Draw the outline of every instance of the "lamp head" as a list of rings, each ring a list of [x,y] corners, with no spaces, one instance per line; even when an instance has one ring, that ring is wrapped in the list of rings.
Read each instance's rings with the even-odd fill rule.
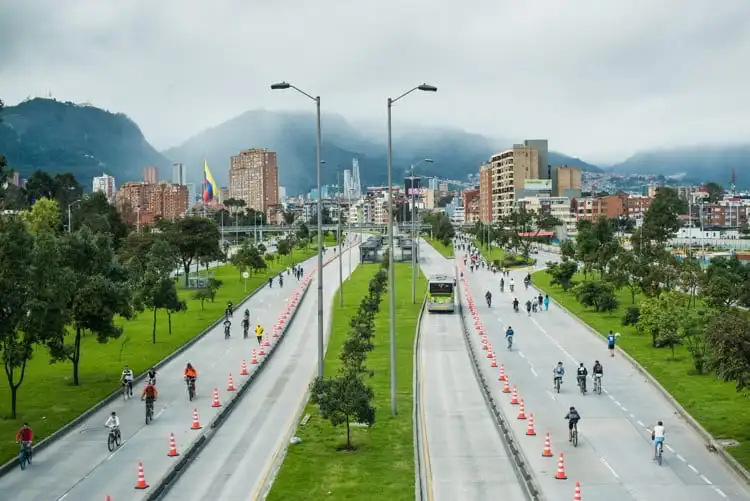
[[[290,88],[291,86],[292,85],[288,83],[284,81],[285,82],[275,83],[271,85],[271,90],[285,90]]]
[[[437,92],[437,87],[430,85],[426,83],[423,83],[416,88],[421,91],[432,92]]]

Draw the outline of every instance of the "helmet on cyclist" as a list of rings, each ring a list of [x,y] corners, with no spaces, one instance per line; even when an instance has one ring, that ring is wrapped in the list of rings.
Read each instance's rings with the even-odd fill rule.
[[[663,422],[662,421],[658,421],[658,423],[656,423],[660,426],[663,426]]]
[[[116,416],[116,412],[114,411],[112,411],[111,414],[111,416]]]
[[[597,360],[595,360],[595,365],[598,365],[599,363],[599,361]]]
[[[575,407],[574,406],[570,406],[570,409],[568,410],[573,411],[575,410]]]
[[[584,363],[582,362],[581,361],[579,366],[581,367],[584,367]]]

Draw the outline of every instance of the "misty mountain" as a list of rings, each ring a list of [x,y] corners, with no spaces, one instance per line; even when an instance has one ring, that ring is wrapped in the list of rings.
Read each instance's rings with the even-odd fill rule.
[[[750,163],[750,144],[744,145],[729,145],[725,146],[709,145],[658,150],[637,153],[624,161],[611,167],[612,172],[618,174],[641,174],[646,173],[660,174],[666,176],[682,176],[685,182],[698,183],[713,181],[725,187],[730,183],[733,169],[736,173],[736,182],[739,187],[750,187],[750,169],[747,168]]]
[[[91,178],[105,173],[116,176],[118,183],[128,180],[142,179],[142,171],[145,166],[152,165],[165,169],[170,162],[152,147],[144,137],[137,124],[122,113],[113,113],[88,105],[81,105],[49,99],[35,98],[4,109],[0,118],[0,151],[7,157],[9,166],[26,177],[36,170],[43,170],[51,173],[70,172],[85,186],[90,186]]]
[[[315,117],[313,113],[252,110],[194,136],[181,145],[162,153],[170,160],[187,164],[189,178],[199,180],[204,157],[208,160],[212,173],[220,184],[227,185],[229,158],[242,150],[255,147],[265,148],[277,152],[280,182],[290,194],[308,191],[315,186]],[[420,165],[417,171],[420,175],[432,176],[465,181],[468,175],[477,173],[480,165],[494,153],[512,144],[512,140],[497,140],[456,129],[412,126],[399,126],[393,140],[394,182],[398,182],[413,163],[425,158],[433,159],[434,163]],[[323,113],[321,158],[326,161],[321,174],[323,184],[335,184],[338,174],[351,167],[352,159],[358,158],[363,183],[370,185],[386,184],[387,180],[387,161],[386,136],[375,137],[370,127],[366,133],[339,115]],[[597,167],[572,157],[552,152],[549,160],[554,164],[564,163],[578,166],[585,170],[600,171]]]

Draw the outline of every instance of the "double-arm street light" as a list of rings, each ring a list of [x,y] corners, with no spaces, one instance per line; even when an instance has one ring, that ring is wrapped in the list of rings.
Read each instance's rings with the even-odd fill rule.
[[[410,171],[411,201],[412,245],[412,300],[413,304],[416,304],[417,261],[417,255],[419,247],[419,239],[417,234],[416,219],[416,190],[414,186],[414,169],[418,166],[424,163],[433,163],[434,161],[429,158],[425,158],[416,163],[411,165]]]
[[[78,199],[68,204],[67,213],[68,211],[68,233],[72,233],[72,207],[77,204],[83,202],[83,199]]]
[[[389,253],[388,279],[389,285],[389,312],[390,358],[391,408],[393,416],[397,414],[396,389],[396,335],[395,312],[396,307],[395,298],[394,245],[393,210],[392,156],[392,105],[415,91],[436,92],[437,87],[423,83],[394,98],[387,98],[387,127],[388,135],[387,146],[388,150],[387,155],[388,199],[388,217]]]
[[[317,374],[321,379],[324,375],[324,336],[323,313],[323,258],[322,207],[321,184],[321,96],[313,96],[305,92],[292,84],[285,82],[281,82],[270,85],[272,90],[283,90],[292,89],[305,96],[315,102],[316,106],[316,180],[318,197],[317,204],[317,223],[318,245],[317,294],[317,319],[318,341],[318,369]]]

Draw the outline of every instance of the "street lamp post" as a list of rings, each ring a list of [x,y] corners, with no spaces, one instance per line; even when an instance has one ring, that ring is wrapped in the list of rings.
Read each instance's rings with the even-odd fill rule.
[[[437,87],[424,83],[415,87],[395,98],[387,98],[387,166],[388,188],[388,220],[389,254],[388,276],[389,290],[390,370],[391,409],[393,415],[397,415],[396,388],[396,336],[395,313],[396,308],[395,297],[394,243],[393,212],[392,154],[392,108],[393,104],[415,91],[437,92]]]
[[[411,219],[412,241],[412,300],[413,304],[416,304],[416,293],[417,271],[417,253],[419,246],[419,238],[417,237],[416,226],[416,220],[415,216],[416,210],[416,195],[414,185],[414,169],[423,163],[433,163],[434,161],[429,158],[425,158],[416,163],[411,165],[410,171],[411,185]]]
[[[317,376],[321,379],[324,375],[324,336],[323,313],[323,246],[322,223],[321,168],[321,100],[319,95],[314,97],[293,85],[287,82],[281,82],[270,85],[272,90],[283,90],[292,89],[307,97],[316,103],[316,180],[318,196],[317,213],[318,248],[317,291],[317,314],[318,346],[318,367]]]
[[[72,206],[83,201],[83,199],[78,199],[68,204],[68,233],[72,233],[72,212],[71,210]]]
[[[341,239],[342,235],[341,219],[342,213],[341,195],[339,195],[338,200],[337,234],[338,257],[339,271],[339,293],[340,307],[344,307],[344,297],[343,274],[343,266],[342,257],[343,247]],[[340,187],[339,182],[339,175],[337,171],[337,187]]]

